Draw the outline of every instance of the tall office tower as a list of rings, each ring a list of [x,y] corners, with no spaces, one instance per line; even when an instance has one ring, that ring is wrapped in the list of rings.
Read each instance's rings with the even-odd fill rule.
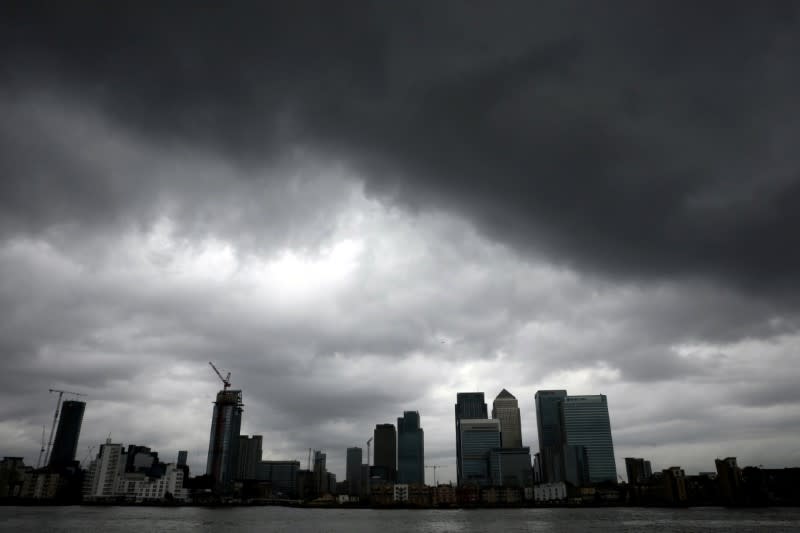
[[[210,476],[214,482],[217,490],[227,490],[235,476],[238,463],[238,447],[243,407],[241,390],[224,390],[218,392],[213,411],[206,474]]]
[[[373,463],[376,468],[376,472],[385,472],[385,481],[394,482],[396,478],[397,464],[397,436],[394,424],[379,424],[375,426],[374,435],[374,450]]]
[[[397,482],[403,484],[424,484],[425,479],[424,462],[424,432],[420,425],[420,419],[418,411],[404,411],[403,417],[397,419],[398,443],[398,469]]]
[[[178,451],[177,462],[177,466],[181,467],[187,465],[188,455],[188,451],[184,450],[180,450]]]
[[[553,482],[564,481],[563,464],[561,457],[563,442],[562,437],[560,404],[567,396],[567,390],[541,390],[536,392],[535,399],[540,459],[540,472],[543,482]]]
[[[363,453],[362,448],[358,447],[351,447],[347,449],[346,462],[346,478],[348,494],[352,496],[360,496],[362,493],[362,479],[361,481]]]
[[[491,485],[491,477],[489,469],[490,452],[500,448],[501,444],[500,429],[500,421],[491,419],[460,419],[459,423],[460,433],[460,443],[461,447],[459,456],[461,460],[460,470],[462,477],[460,483],[476,483],[482,486]]]
[[[314,458],[313,473],[316,493],[320,495],[328,492],[328,479],[326,465],[326,454],[318,450],[314,450]]]
[[[583,396],[567,396],[561,403],[562,430],[564,437],[564,443],[568,446],[582,446],[585,450],[585,455],[588,461],[588,475],[590,483],[596,483],[605,481],[616,482],[617,474],[607,401],[606,395],[585,395]]]
[[[462,392],[457,394],[457,402],[455,405],[455,422],[456,440],[457,462],[457,481],[459,485],[465,480],[462,473],[461,437],[460,420],[465,419],[488,419],[487,406],[482,392]]]
[[[262,436],[258,435],[249,436],[240,434],[238,448],[238,459],[236,479],[241,480],[249,480],[256,479],[256,473],[257,465],[262,461]]]
[[[492,410],[492,418],[500,420],[501,424],[501,439],[503,448],[522,448],[520,411],[517,399],[504,388],[494,400]]]
[[[79,401],[64,401],[61,406],[61,410],[56,433],[55,438],[49,460],[49,466],[56,469],[67,467],[74,461],[81,429],[82,421],[85,409],[86,403]]]

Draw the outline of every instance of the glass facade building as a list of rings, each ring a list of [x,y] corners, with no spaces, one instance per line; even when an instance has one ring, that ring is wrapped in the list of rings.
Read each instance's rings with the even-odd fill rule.
[[[374,441],[374,447],[373,466],[382,468],[387,478],[383,481],[394,482],[396,478],[397,466],[397,434],[394,424],[378,424],[375,428],[373,437]]]
[[[526,447],[520,448],[504,448],[500,449],[496,449],[489,452],[489,466],[492,485],[496,486],[517,487],[528,487],[533,486],[533,474],[532,470],[530,448]]]
[[[213,412],[206,472],[214,481],[217,490],[227,490],[235,477],[238,464],[238,450],[242,413],[242,390],[224,390],[218,392]]]
[[[457,394],[457,401],[455,405],[455,424],[456,440],[457,462],[457,481],[460,486],[465,480],[463,469],[463,465],[460,421],[464,419],[488,419],[488,413],[487,406],[485,402],[484,393],[480,392],[462,392]]]
[[[363,454],[362,448],[358,447],[352,447],[347,449],[346,462],[346,478],[348,489],[348,494],[352,496],[360,496],[362,493],[362,479],[361,481]]]
[[[459,424],[460,428],[460,440],[461,476],[460,484],[475,483],[481,486],[490,485],[492,481],[489,470],[489,456],[491,451],[501,447],[500,428],[500,421],[490,419],[461,419]]]
[[[567,390],[540,390],[535,393],[535,401],[540,459],[540,472],[543,482],[553,482],[564,481],[562,462],[562,450],[563,444],[562,435],[560,405],[562,400],[567,397]]]
[[[279,498],[293,498],[297,497],[297,478],[300,465],[299,461],[260,461],[256,468],[256,479],[263,481],[271,481],[273,496]]]
[[[48,464],[52,468],[63,468],[69,466],[75,459],[86,403],[79,401],[63,401],[61,405],[61,410],[58,422],[56,434]]]
[[[402,417],[397,419],[398,441],[398,469],[397,482],[403,484],[424,484],[425,479],[424,460],[424,433],[420,425],[419,413],[415,411],[405,411]]]
[[[569,446],[582,446],[585,450],[585,455],[588,462],[588,472],[589,482],[594,483],[607,481],[616,482],[617,474],[607,401],[606,395],[587,395],[583,396],[568,396],[561,401],[561,422],[565,444]]]

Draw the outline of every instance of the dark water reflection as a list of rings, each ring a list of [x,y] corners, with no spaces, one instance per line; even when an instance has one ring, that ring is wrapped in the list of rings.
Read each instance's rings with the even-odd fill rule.
[[[613,509],[551,509],[384,511],[371,510],[303,509],[268,507],[217,509],[197,508],[68,507],[0,507],[0,530],[23,532],[98,532],[191,532],[261,531],[298,533],[315,532],[370,532],[391,533],[413,531],[432,533],[459,532],[642,532],[800,531],[800,508],[790,508],[730,510],[718,508],[660,509],[619,508]]]

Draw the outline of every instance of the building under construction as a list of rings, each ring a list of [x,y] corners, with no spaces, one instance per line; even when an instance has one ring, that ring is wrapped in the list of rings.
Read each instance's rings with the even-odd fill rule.
[[[223,378],[217,369],[211,364],[223,382],[224,386],[223,390],[218,392],[214,406],[212,419],[206,472],[213,480],[218,491],[227,491],[235,478],[237,470],[239,440],[243,407],[241,390],[227,390],[230,385],[230,374]]]

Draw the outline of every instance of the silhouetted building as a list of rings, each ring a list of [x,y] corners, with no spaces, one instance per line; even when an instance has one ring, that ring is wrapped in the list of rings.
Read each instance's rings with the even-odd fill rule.
[[[560,404],[562,400],[566,398],[567,390],[541,390],[536,392],[535,399],[539,447],[541,482],[551,483],[564,481],[562,450],[563,445]]]
[[[521,448],[504,448],[491,450],[489,453],[489,466],[490,470],[491,484],[495,486],[518,487],[529,487],[533,485],[530,448],[525,447]]]
[[[501,424],[501,439],[503,448],[512,448],[517,449],[522,448],[521,427],[520,411],[517,399],[505,389],[503,389],[494,400],[492,410],[492,418],[500,420]]]
[[[460,486],[465,480],[463,469],[463,465],[460,421],[464,419],[488,419],[488,414],[483,392],[461,392],[457,394],[457,401],[454,407],[455,413],[456,448],[457,454],[457,481]]]
[[[363,493],[362,480],[361,478],[362,470],[363,450],[359,447],[352,447],[347,449],[346,464],[346,474],[347,494],[351,496],[359,496]]]
[[[650,461],[647,461],[641,458],[629,458],[625,458],[626,471],[628,483],[633,485],[646,483],[652,475]]]
[[[206,472],[213,480],[217,490],[228,490],[235,476],[238,463],[238,448],[242,414],[242,390],[224,390],[218,392],[213,411]]]
[[[256,473],[257,465],[262,461],[262,436],[258,435],[249,436],[245,435],[239,435],[237,470],[236,479],[243,480],[252,480],[256,479]]]
[[[314,453],[314,467],[313,471],[314,475],[315,486],[318,496],[329,492],[328,487],[328,474],[326,466],[326,454],[321,451],[317,450]]]
[[[606,395],[585,395],[583,396],[567,396],[561,403],[562,427],[564,438],[564,444],[572,446],[584,446],[588,461],[588,471],[590,483],[609,482],[617,483],[617,474],[607,401]]]
[[[123,454],[122,458],[125,465],[124,471],[130,473],[142,473],[151,476],[156,476],[160,475],[158,466],[159,462],[158,453],[153,451],[149,447],[134,445],[133,444],[128,446],[127,450]]]
[[[51,451],[49,461],[49,466],[54,469],[61,469],[70,466],[75,459],[86,402],[66,400],[61,405],[61,410],[54,442]]]
[[[260,461],[256,467],[256,479],[260,481],[267,481],[271,483],[273,497],[278,498],[293,498],[297,497],[297,478],[300,467],[299,461]]]
[[[489,455],[491,451],[500,448],[500,424],[499,420],[481,419],[460,419],[459,424],[461,434],[460,439],[461,448],[460,452],[462,476],[461,483],[477,484],[483,486],[492,484],[489,469]]]
[[[388,476],[387,481],[394,482],[396,478],[397,464],[397,436],[395,426],[391,424],[378,424],[374,431],[374,466],[385,468]]]
[[[587,450],[585,446],[579,445],[570,445],[566,444],[562,446],[560,455],[558,456],[559,464],[559,468],[561,468],[562,477],[561,481],[566,482],[575,487],[580,487],[590,483],[589,463]]]
[[[398,442],[398,472],[397,479],[398,483],[413,484],[424,484],[425,480],[424,459],[424,433],[420,425],[419,413],[415,411],[405,411],[402,417],[397,420]]]
[[[181,451],[178,451],[177,462],[177,466],[182,467],[187,465],[188,455],[188,451],[183,450],[179,450]]]
[[[730,457],[723,459],[716,459],[715,463],[717,474],[717,481],[721,500],[723,504],[735,506],[743,504],[743,492],[742,488],[743,484],[742,475],[742,471],[738,466],[736,457]]]

